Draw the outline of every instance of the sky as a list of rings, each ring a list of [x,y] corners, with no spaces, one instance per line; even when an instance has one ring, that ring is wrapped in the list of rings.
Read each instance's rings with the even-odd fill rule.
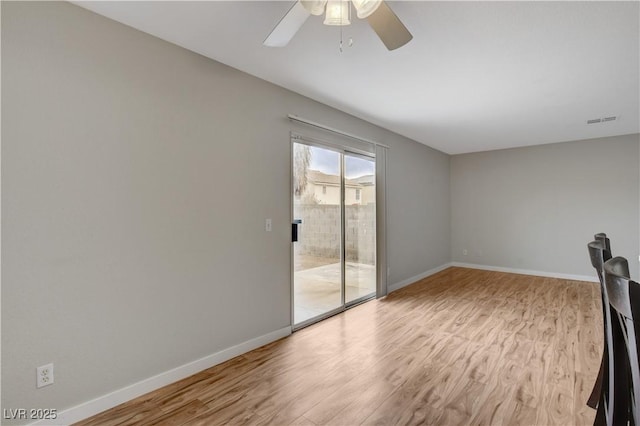
[[[339,175],[339,153],[321,148],[310,146],[311,154],[310,169],[320,171],[327,174]],[[347,155],[345,157],[345,177],[349,179],[359,177],[365,175],[371,175],[375,174],[375,165],[374,161],[358,157],[354,157]]]

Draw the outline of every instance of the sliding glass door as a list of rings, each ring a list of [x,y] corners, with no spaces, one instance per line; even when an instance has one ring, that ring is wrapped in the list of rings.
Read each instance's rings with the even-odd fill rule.
[[[375,160],[371,158],[324,146],[293,142],[293,207],[292,237],[293,243],[293,326],[299,328],[339,312],[349,306],[375,296],[376,283],[375,190]]]
[[[340,308],[343,304],[342,280],[341,211],[341,155],[337,152],[294,142],[293,153],[293,219],[292,232],[298,236],[293,243],[294,286],[294,323],[299,324]]]
[[[356,156],[352,154],[344,154],[344,165],[345,199],[344,207],[345,219],[345,302],[348,304],[374,295],[376,290],[376,228],[375,220],[376,214],[375,191],[375,162],[371,158]]]

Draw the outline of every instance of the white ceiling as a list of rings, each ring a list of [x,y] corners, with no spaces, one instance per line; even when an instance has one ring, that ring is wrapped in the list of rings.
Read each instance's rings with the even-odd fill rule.
[[[354,17],[351,26],[342,28],[345,40],[352,36],[354,44],[341,54],[338,48],[340,28],[323,26],[320,17],[311,17],[286,48],[266,48],[261,43],[293,3],[289,1],[202,1],[198,2],[164,1],[121,2],[74,2],[83,7],[359,117],[447,153],[453,154],[634,133],[640,132],[640,2],[387,2],[415,37],[410,43],[395,51],[388,52],[368,24]],[[618,115],[620,120],[587,126],[587,119]]]

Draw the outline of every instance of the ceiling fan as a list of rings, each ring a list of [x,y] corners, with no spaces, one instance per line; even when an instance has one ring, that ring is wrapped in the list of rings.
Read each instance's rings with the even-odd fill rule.
[[[325,13],[324,25],[350,25],[350,5],[348,0],[297,0],[263,42],[264,46],[275,47],[281,47],[286,46],[311,14],[318,16]],[[383,0],[351,0],[357,12],[357,18],[366,19],[388,50],[394,50],[408,43],[413,37],[401,21]]]

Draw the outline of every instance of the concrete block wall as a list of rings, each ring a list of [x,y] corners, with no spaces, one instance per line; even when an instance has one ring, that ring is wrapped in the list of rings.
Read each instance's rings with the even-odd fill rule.
[[[340,255],[340,205],[297,205],[295,209],[295,219],[301,219],[302,223],[299,227],[299,239],[296,245],[296,254],[339,259]],[[375,204],[366,205],[351,205],[345,207],[345,216],[346,258],[347,262],[355,262],[369,264],[375,264]]]

